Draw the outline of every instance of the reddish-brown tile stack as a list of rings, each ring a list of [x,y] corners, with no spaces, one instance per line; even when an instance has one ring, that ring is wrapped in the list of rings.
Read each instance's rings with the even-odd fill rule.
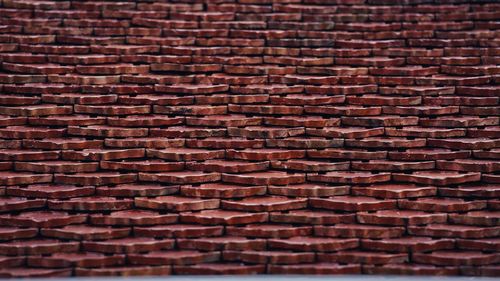
[[[430,0],[213,0],[71,1],[0,0],[0,276],[55,276],[294,273],[307,274],[352,274],[500,275],[500,86],[500,4],[496,1]]]

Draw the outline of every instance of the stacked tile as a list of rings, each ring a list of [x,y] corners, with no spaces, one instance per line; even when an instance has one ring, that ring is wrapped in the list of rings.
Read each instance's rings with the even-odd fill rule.
[[[0,277],[208,274],[357,274],[500,275],[500,66],[500,5],[497,1],[427,0],[207,0],[71,1],[3,0],[0,6]]]

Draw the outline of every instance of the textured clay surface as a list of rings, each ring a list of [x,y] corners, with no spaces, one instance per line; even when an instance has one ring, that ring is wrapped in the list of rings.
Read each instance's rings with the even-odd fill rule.
[[[200,0],[76,1],[0,0],[0,277],[111,276],[187,274],[375,274],[500,276],[500,5],[497,1],[435,0]]]

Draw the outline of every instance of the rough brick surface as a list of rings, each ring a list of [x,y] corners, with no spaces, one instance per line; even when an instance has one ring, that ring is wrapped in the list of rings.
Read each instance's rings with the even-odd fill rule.
[[[351,274],[464,275],[500,276],[500,4],[493,0],[470,1],[456,0],[104,0],[92,1],[0,0],[0,277],[111,276],[189,274]]]

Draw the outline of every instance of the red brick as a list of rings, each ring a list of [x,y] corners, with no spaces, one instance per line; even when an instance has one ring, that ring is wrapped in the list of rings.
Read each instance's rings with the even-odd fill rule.
[[[106,197],[82,197],[78,198],[72,198],[68,200],[50,199],[47,203],[47,208],[54,210],[79,211],[111,211],[122,210],[132,208],[133,204],[133,201],[129,199],[118,199]]]
[[[265,240],[261,239],[247,239],[243,237],[231,236],[221,236],[219,237],[206,237],[195,239],[178,239],[178,247],[181,249],[197,249],[205,251],[224,250],[234,250],[238,251],[245,250],[263,250],[265,247]],[[194,234],[190,236],[195,237]]]
[[[13,256],[30,255],[46,255],[52,253],[56,251],[63,252],[74,252],[78,251],[79,246],[79,242],[63,242],[56,240],[52,240],[36,239],[38,240],[22,241],[14,241],[2,243],[0,246],[0,254],[5,255]]]
[[[34,211],[32,212],[24,212],[20,214],[9,214],[0,216],[0,224],[3,225],[15,226],[28,227],[53,227],[64,226],[70,224],[76,224],[85,222],[87,218],[87,215],[80,214],[78,215],[70,215],[64,212],[42,211]]]
[[[178,218],[178,214],[161,214],[157,212],[142,210],[125,210],[121,211],[113,212],[108,215],[102,215],[98,214],[90,216],[90,223],[98,225],[124,226],[133,225],[148,225],[167,224],[171,224],[177,222]]]
[[[293,237],[289,239],[268,239],[268,247],[272,249],[303,251],[328,252],[336,251],[355,248],[359,247],[359,243],[358,239],[340,239],[334,238],[312,237]]]
[[[341,251],[336,253],[318,254],[318,261],[323,262],[356,263],[375,265],[386,264],[397,264],[409,261],[408,254],[398,253],[383,253],[363,251]]]
[[[373,274],[396,275],[416,275],[429,276],[458,275],[458,267],[438,267],[430,265],[419,265],[412,264],[408,265],[404,264],[388,264],[381,266],[370,266],[372,265],[363,266],[363,272],[367,274]]]
[[[266,192],[266,186],[241,186],[230,184],[225,184],[213,183],[211,184],[202,184],[198,186],[181,186],[180,193],[185,196],[195,197],[210,198],[241,198],[248,197],[256,195],[264,195]]]
[[[161,197],[147,198],[135,198],[134,202],[135,206],[148,209],[167,210],[179,212],[184,211],[194,211],[208,209],[217,209],[219,206],[219,200],[215,199],[199,199],[187,197],[175,196],[159,196]]]
[[[40,230],[41,235],[46,237],[62,239],[67,240],[104,240],[109,239],[122,238],[130,235],[130,229],[126,228],[95,227],[91,226],[81,225],[69,225],[58,229],[44,228]]]
[[[499,235],[500,231],[500,227],[483,227],[473,226],[438,224],[433,224],[425,226],[412,226],[408,227],[408,233],[412,235],[425,236],[435,237],[466,238],[478,238],[495,237]]]
[[[178,172],[155,173],[139,173],[139,180],[148,182],[149,181],[165,183],[176,184],[191,184],[211,182],[215,182],[221,180],[221,174],[217,173],[207,173],[195,171],[176,171]]]
[[[41,198],[66,199],[76,197],[84,196],[88,196],[94,194],[96,188],[89,186],[76,186],[68,185],[46,184],[37,184],[33,185],[29,185],[25,187],[12,186],[7,189],[6,194],[12,196],[18,196],[30,198]]]
[[[31,238],[36,237],[38,233],[38,229],[34,228],[21,228],[6,226],[4,226],[0,228],[0,240],[2,241],[15,240]],[[2,260],[0,263],[2,265],[4,265]]]
[[[428,254],[420,253],[416,253],[412,255],[412,259],[416,261],[421,263],[437,265],[444,266],[449,266],[482,265],[492,264],[497,263],[500,258],[500,255],[496,254],[484,254],[480,252],[453,251],[452,251],[438,251]]]
[[[27,258],[27,263],[29,266],[46,268],[77,267],[108,267],[112,266],[123,265],[125,262],[124,256],[116,255],[110,256],[106,256],[102,254],[96,253],[55,253],[50,256],[36,256]]]
[[[180,161],[195,161],[206,160],[211,159],[222,158],[224,154],[224,151],[220,150],[211,151],[207,150],[186,148],[168,148],[161,150],[147,149],[147,157],[153,157],[167,160]]]
[[[151,238],[147,238],[140,237],[136,238],[127,238],[113,239],[102,241],[82,241],[82,250],[87,251],[94,252],[98,252],[110,254],[111,253],[115,254],[124,253],[134,253],[146,251],[155,251],[167,249],[172,249],[174,246],[174,240],[164,239],[166,240],[158,240]]]
[[[352,194],[359,196],[367,196],[380,198],[384,199],[391,198],[395,199],[408,198],[423,197],[432,196],[436,195],[437,189],[436,187],[426,186],[417,186],[413,184],[376,184],[378,185],[362,186],[356,186],[352,187]]]
[[[269,166],[269,162],[254,162],[236,161],[214,160],[208,160],[200,164],[196,162],[187,163],[187,168],[191,170],[195,170],[212,172],[233,173],[239,173],[261,171],[266,170]]]
[[[342,222],[346,223],[350,223],[354,222],[355,218],[355,214],[337,214],[330,212],[318,210],[293,210],[285,213],[281,213],[275,212],[270,213],[270,221],[275,222],[282,223],[305,224],[319,225],[328,224],[336,224]]]
[[[401,237],[405,232],[405,227],[391,227],[367,225],[351,224],[346,224],[345,225],[343,221],[341,224],[337,224],[333,226],[314,226],[314,233],[316,236],[337,237],[353,237],[360,238],[383,239]]]
[[[414,253],[425,252],[429,252],[438,250],[442,250],[453,249],[455,246],[454,240],[450,239],[433,239],[429,237],[406,237],[402,238],[398,238],[381,240],[370,240],[366,239],[361,241],[361,247],[364,249],[377,251],[398,252],[410,252]]]
[[[183,238],[195,238],[217,236],[221,236],[223,233],[224,227],[220,226],[206,226],[183,224],[175,224],[171,225],[162,225],[143,227],[134,227],[134,234],[141,237],[150,237]]]
[[[228,235],[235,236],[251,237],[270,238],[286,238],[295,236],[299,236],[310,235],[312,231],[312,227],[298,227],[290,225],[279,225],[257,224],[253,224],[242,227],[234,226],[226,227],[226,231]]]
[[[145,254],[129,254],[127,257],[130,263],[136,265],[146,265],[150,266],[155,265],[163,265],[167,264],[184,265],[204,263],[211,262],[215,262],[219,260],[220,253],[214,252],[209,252],[185,251],[158,251],[156,252],[152,252]]]
[[[245,251],[241,252],[233,251],[224,251],[223,256],[224,260],[229,261],[239,261],[247,263],[266,264],[292,264],[309,263],[314,261],[315,257],[315,253],[300,253],[284,251]]]
[[[397,203],[401,209],[407,209],[424,211],[435,212],[463,212],[473,210],[482,209],[486,208],[486,202],[478,200],[472,202],[468,202],[461,199],[447,198],[444,199],[440,198],[419,198],[416,200],[401,200]]]
[[[229,274],[234,275],[238,274],[241,275],[257,274],[261,274],[265,273],[265,265],[246,265],[239,263],[207,263],[203,264],[194,265],[186,266],[178,266],[174,267],[174,272],[178,274],[197,275],[204,275],[208,274],[219,275],[225,275]]]
[[[239,201],[235,201],[223,200],[221,206],[222,209],[243,211],[260,212],[281,211],[306,208],[307,204],[307,199],[290,199],[286,197],[272,196],[268,197],[251,197],[243,199]]]
[[[216,210],[206,210],[198,213],[185,213],[181,214],[181,221],[188,223],[197,223],[205,225],[210,224],[223,224],[227,225],[242,224],[256,223],[268,221],[268,213],[248,213],[236,211]]]
[[[386,182],[390,180],[390,173],[380,173],[376,174],[365,172],[347,172],[341,171],[337,172],[333,171],[334,172],[328,172],[324,174],[308,174],[307,178],[311,181],[315,181],[331,183],[357,184],[367,184],[379,182]]]
[[[416,225],[438,223],[446,223],[447,219],[447,214],[443,213],[430,213],[422,212],[419,210],[415,211],[403,210],[384,210],[382,211],[378,211],[374,213],[358,213],[357,218],[359,223],[369,224],[386,225]]]
[[[403,182],[408,182],[422,184],[435,185],[444,186],[454,184],[460,184],[470,182],[475,182],[480,180],[480,173],[467,173],[461,174],[456,172],[440,171],[418,171],[411,174],[393,174],[393,180]]]
[[[318,274],[322,275],[327,274],[360,274],[360,266],[353,264],[342,265],[333,263],[315,263],[313,264],[308,264],[286,265],[269,265],[268,269],[270,274],[306,274],[310,275],[314,274]]]
[[[153,267],[149,266],[124,266],[122,267],[118,267],[96,268],[91,269],[81,268],[75,268],[75,276],[119,276],[123,277],[134,276],[140,276],[145,275],[152,276],[156,275],[160,276],[167,275],[171,274],[171,266],[157,266]]]
[[[457,224],[474,225],[490,226],[494,226],[499,225],[499,216],[500,218],[499,212],[491,211],[473,211],[468,213],[460,214],[450,214],[449,217],[450,222]]]

